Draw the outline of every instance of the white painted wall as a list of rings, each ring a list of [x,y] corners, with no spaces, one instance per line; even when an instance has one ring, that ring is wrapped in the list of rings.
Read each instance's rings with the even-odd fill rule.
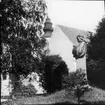
[[[86,56],[82,57],[84,58],[79,59],[75,62],[77,62],[77,69],[81,68],[85,70],[86,70]]]
[[[6,96],[4,95],[9,95],[12,90],[11,85],[9,85],[9,80],[10,82],[9,78],[9,75],[7,75],[6,80],[3,80],[2,74],[1,76],[1,95]]]
[[[73,44],[72,43],[68,38],[62,31],[59,27],[60,26],[57,26],[55,27],[50,40],[49,43],[50,54],[59,54],[66,63],[69,69],[69,72],[77,70],[76,69],[76,63],[74,59],[72,54]]]

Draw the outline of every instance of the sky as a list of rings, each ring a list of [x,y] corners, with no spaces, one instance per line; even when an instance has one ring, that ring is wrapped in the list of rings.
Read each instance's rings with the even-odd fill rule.
[[[48,10],[48,16],[50,17],[51,21],[55,27],[56,23],[57,24],[68,26],[70,27],[84,30],[89,31],[95,32],[96,27],[101,19],[102,19],[103,16],[105,11],[104,10],[104,1],[79,1],[63,0],[45,0],[47,4]]]

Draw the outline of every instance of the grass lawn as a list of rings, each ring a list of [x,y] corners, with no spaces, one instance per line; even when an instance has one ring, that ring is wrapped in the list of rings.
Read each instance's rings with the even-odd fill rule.
[[[101,89],[97,88],[92,88],[92,91],[85,92],[83,96],[81,97],[81,101],[82,100],[87,103],[92,104],[97,104],[101,105],[101,104],[105,105],[105,91]]]
[[[65,103],[66,104],[78,104],[77,99],[73,93],[74,92],[72,92],[68,90],[62,90],[58,92],[56,92],[53,94],[46,96],[39,95],[34,97],[22,97],[18,99],[14,100],[9,100],[11,101],[7,102],[12,104],[1,104],[4,105],[26,105],[30,104],[30,105],[45,104],[52,104],[50,105],[58,104],[60,105]],[[92,87],[92,90],[85,92],[81,98],[81,102],[83,102],[80,104],[85,103],[91,105],[98,105],[102,104],[105,105],[105,91],[101,89],[97,88],[93,87],[95,88]]]

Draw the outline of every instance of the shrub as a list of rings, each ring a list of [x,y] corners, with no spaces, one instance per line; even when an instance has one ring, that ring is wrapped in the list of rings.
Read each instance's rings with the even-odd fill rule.
[[[27,97],[30,97],[35,96],[37,91],[36,91],[35,87],[31,84],[30,84],[26,86],[22,85],[21,88],[20,92],[12,94],[13,98]]]
[[[76,72],[74,72],[68,73],[70,74],[66,77],[65,77],[63,82],[65,87],[68,87],[72,89],[76,89],[74,88],[78,85],[82,86],[88,83],[86,76],[85,70],[79,69],[77,69]]]
[[[44,73],[43,71],[42,85],[44,89],[45,89],[47,93],[53,93],[54,92],[62,89],[62,80],[64,75],[68,74],[68,69],[66,63],[61,59],[62,58],[57,55],[52,55],[50,56],[45,56],[47,57],[43,60],[44,66],[44,71],[43,69]]]
[[[92,86],[93,85],[94,85],[101,88],[105,89],[105,62],[100,60],[95,61],[97,60],[88,60],[87,65],[87,75],[88,79]]]
[[[79,69],[77,70],[75,71],[77,72],[73,72],[69,73],[70,74],[66,77],[65,78],[63,82],[65,87],[65,88],[69,88],[69,89],[74,91],[75,96],[78,98],[78,103],[80,100],[80,96],[83,95],[84,92],[89,90],[89,87],[88,82],[86,76],[85,70]]]

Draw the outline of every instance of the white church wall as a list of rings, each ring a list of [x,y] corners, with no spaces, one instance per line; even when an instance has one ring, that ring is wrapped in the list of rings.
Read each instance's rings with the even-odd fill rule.
[[[84,57],[77,60],[77,69],[81,68],[85,70],[86,70],[86,56],[84,56]]]
[[[69,69],[69,72],[77,70],[76,69],[76,63],[73,57],[72,51],[73,47],[73,44],[72,43],[68,38],[57,25],[56,27],[55,27],[50,40],[49,39],[49,44],[50,54],[59,54],[66,63]]]

